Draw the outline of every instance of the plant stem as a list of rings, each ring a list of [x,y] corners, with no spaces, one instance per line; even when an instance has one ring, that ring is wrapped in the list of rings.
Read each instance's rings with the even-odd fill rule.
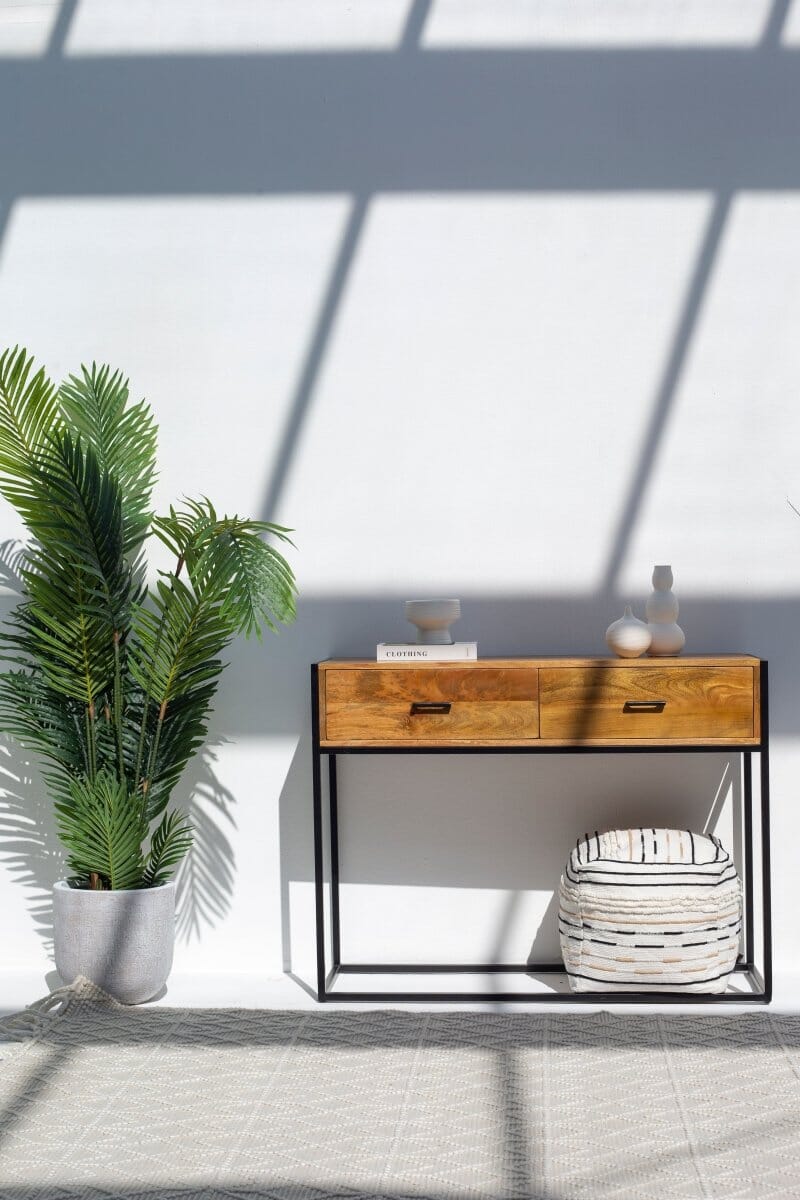
[[[134,793],[139,790],[140,780],[140,775],[146,730],[146,725],[149,707],[149,692],[145,691],[143,711],[140,732],[138,741],[134,780]]]
[[[120,652],[119,644],[120,640],[119,630],[114,630],[113,637],[114,659],[113,704],[113,718],[115,727],[119,765],[119,779],[121,783],[126,778],[122,734],[122,698]]]
[[[135,770],[134,793],[138,791],[141,782],[147,789],[148,776],[142,781],[141,770],[150,700],[150,688],[149,683],[145,691],[140,732],[138,742]],[[159,653],[166,617],[166,609],[163,609],[156,639],[155,655]],[[177,560],[174,578],[178,578],[185,562],[184,554],[180,554]]]
[[[160,706],[155,735],[149,757],[145,781],[145,784],[149,786],[152,781],[154,772],[157,764],[157,756],[161,733],[167,708],[167,702],[163,701]]]
[[[93,699],[85,709],[85,719],[88,762],[88,772],[90,781],[93,782],[96,776],[96,757],[95,709]]]
[[[77,712],[73,712],[72,716],[80,749],[83,759],[86,774],[89,775],[88,742],[88,730],[85,731],[87,735],[86,740],[86,746],[84,746],[81,738],[79,717]]]

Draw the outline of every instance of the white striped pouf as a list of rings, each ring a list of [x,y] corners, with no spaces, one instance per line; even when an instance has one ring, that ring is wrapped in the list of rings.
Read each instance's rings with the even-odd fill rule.
[[[675,991],[723,993],[738,956],[741,927],[741,887],[732,858],[716,838],[685,831],[657,829],[632,829],[597,833],[580,839],[570,855],[559,888],[559,929],[562,953],[571,988],[577,992],[606,991]]]

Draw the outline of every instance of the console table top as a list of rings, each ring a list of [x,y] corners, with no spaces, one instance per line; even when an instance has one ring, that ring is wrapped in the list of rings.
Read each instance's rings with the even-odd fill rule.
[[[762,661],[758,656],[725,653],[708,655],[659,656],[634,658],[624,658],[613,656],[536,655],[528,656],[480,657],[476,660],[419,660],[379,662],[374,659],[342,658],[323,660],[317,664],[320,670],[353,668],[382,670],[471,669],[483,667],[508,667],[563,666],[567,667],[598,666],[631,669],[666,667],[698,667],[719,665],[757,667]]]
[[[767,665],[753,655],[727,655],[636,658],[558,656],[494,658],[460,661],[417,660],[396,662],[352,659],[328,660],[317,665],[317,723],[320,745],[326,748],[379,746],[415,748],[502,745],[533,749],[573,746],[759,746],[761,738],[762,684]]]

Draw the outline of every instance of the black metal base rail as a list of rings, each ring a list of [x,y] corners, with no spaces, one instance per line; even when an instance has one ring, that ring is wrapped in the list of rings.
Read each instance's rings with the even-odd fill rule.
[[[762,981],[758,981],[762,988],[761,992],[743,993],[711,993],[616,991],[611,992],[493,991],[422,992],[418,991],[352,991],[345,988],[333,990],[339,977],[351,974],[466,974],[517,973],[532,976],[549,973],[565,976],[563,962],[533,964],[339,964],[327,974],[324,1000],[338,1002],[390,1002],[449,1003],[458,1002],[489,1003],[496,1002],[603,1004],[696,1004],[723,1003],[740,1004],[766,1002]],[[753,963],[739,962],[734,972],[758,976]]]
[[[612,746],[550,746],[388,747],[338,746],[334,749],[320,747],[318,675],[317,663],[311,667],[316,949],[317,1001],[434,1003],[475,1002],[607,1004],[770,1004],[772,997],[772,933],[771,908],[768,725],[768,664],[762,660],[760,667],[761,743],[745,750],[728,745]],[[587,754],[740,753],[743,761],[742,783],[744,894],[744,954],[733,971],[749,974],[757,990],[747,993],[718,993],[625,991],[559,992],[534,990],[526,992],[423,991],[332,991],[338,977],[350,974],[474,974],[521,973],[533,976],[546,973],[567,975],[562,962],[502,964],[342,964],[340,946],[338,795],[336,760],[338,754]],[[761,861],[760,879],[763,971],[754,964],[754,875],[752,753],[759,754],[760,778],[759,813]],[[323,806],[321,757],[328,756],[329,770],[330,899],[332,964],[328,969],[326,949]]]
[[[541,963],[511,964],[394,964],[337,964],[336,969],[339,974],[489,974],[516,973],[534,976],[538,974],[551,973],[565,974],[564,964],[560,962],[545,962]],[[737,962],[733,972],[750,972],[755,969],[752,963]]]

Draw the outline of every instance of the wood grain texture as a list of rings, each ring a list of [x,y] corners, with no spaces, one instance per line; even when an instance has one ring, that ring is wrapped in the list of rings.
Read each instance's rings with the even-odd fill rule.
[[[518,739],[536,739],[538,731],[538,707],[535,702],[492,701],[456,701],[448,714],[411,715],[409,703],[366,704],[355,706],[328,706],[327,740],[347,744],[370,742],[374,744],[396,743],[437,744],[502,741]]]
[[[324,740],[338,742],[404,742],[440,744],[449,742],[537,738],[538,734],[538,673],[536,669],[502,669],[491,667],[466,672],[439,664],[436,668],[383,667],[378,671],[354,669],[326,671],[324,679],[326,720]],[[449,713],[411,713],[413,703],[440,702],[451,704]]]
[[[642,747],[681,744],[713,747],[758,746],[760,739],[760,660],[747,654],[628,660],[603,657],[556,657],[492,659],[453,663],[380,664],[372,660],[329,660],[319,664],[320,742],[324,748],[351,745],[363,747],[451,747],[505,744],[510,748],[567,748],[572,745],[617,748],[633,743]],[[626,699],[666,699],[663,713],[623,712]],[[411,716],[410,707],[414,700],[451,702],[451,713]],[[542,702],[547,710],[539,722]]]
[[[466,671],[460,670],[461,664],[418,667],[405,667],[392,664],[376,671],[366,671],[359,669],[326,671],[326,703],[329,709],[335,704],[399,701],[454,701],[458,700],[481,701],[517,700],[536,701],[538,693],[538,671],[534,669],[505,669],[492,666]]]
[[[685,665],[679,668],[650,662],[650,666],[634,672],[616,667],[550,667],[540,670],[541,739],[563,739],[578,745],[604,739],[685,741],[754,739],[754,668],[750,666],[711,666]],[[625,711],[626,701],[644,701],[657,699],[666,701],[662,712]]]

